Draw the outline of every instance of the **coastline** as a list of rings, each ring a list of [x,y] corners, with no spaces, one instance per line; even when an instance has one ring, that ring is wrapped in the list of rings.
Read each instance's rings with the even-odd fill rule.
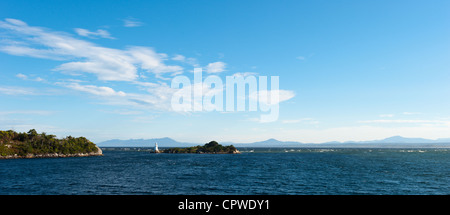
[[[43,158],[57,158],[76,157],[82,157],[99,156],[103,156],[103,153],[101,149],[97,146],[97,152],[83,153],[68,154],[56,153],[36,154],[28,154],[24,156],[16,155],[18,154],[12,155],[0,156],[0,160],[3,159],[24,159]]]
[[[241,154],[241,152],[240,151],[236,149],[237,150],[235,150],[231,152],[192,152],[194,153],[186,152],[176,153],[168,151],[162,150],[164,151],[151,151],[151,153],[160,154],[160,153],[171,154]]]

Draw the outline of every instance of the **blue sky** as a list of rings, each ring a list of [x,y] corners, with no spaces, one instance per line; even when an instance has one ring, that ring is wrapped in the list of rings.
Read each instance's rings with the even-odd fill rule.
[[[28,130],[32,128],[61,136],[84,136],[96,142],[111,139],[170,137],[180,141],[205,142],[210,140],[244,142],[258,141],[272,138],[305,142],[314,142],[380,139],[395,135],[436,139],[450,136],[450,1],[179,1],[40,1],[2,0],[0,7],[0,129]],[[214,69],[221,78],[235,74],[250,74],[258,76],[280,76],[280,89],[289,95],[281,102],[279,120],[265,124],[257,119],[261,112],[203,112],[179,113],[171,111],[168,102],[173,91],[170,87],[171,79],[178,74],[191,77],[193,68]]]

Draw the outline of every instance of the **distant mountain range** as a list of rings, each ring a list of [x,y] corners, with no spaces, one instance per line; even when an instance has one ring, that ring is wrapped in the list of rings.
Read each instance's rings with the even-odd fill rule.
[[[321,143],[304,143],[293,141],[281,141],[274,139],[270,139],[263,141],[248,143],[221,142],[222,145],[233,145],[236,147],[450,147],[450,138],[443,138],[435,140],[419,138],[407,138],[399,136],[395,136],[384,139],[368,141],[357,141],[337,142],[337,141]],[[160,147],[187,147],[199,145],[203,145],[205,143],[195,143],[179,142],[170,138],[166,137],[165,138],[143,139],[137,139],[123,140],[115,139],[97,143],[98,146],[103,147],[154,147],[156,142]]]
[[[102,142],[95,144],[101,147],[154,147],[157,142],[159,147],[187,147],[196,145],[200,145],[199,144],[189,143],[179,142],[167,137],[163,138],[143,139],[134,139],[124,140],[114,139]]]

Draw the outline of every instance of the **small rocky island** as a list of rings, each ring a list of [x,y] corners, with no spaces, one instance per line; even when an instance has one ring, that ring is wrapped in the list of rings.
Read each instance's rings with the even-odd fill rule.
[[[51,135],[44,133],[38,134],[35,129],[29,130],[31,131],[20,133],[11,130],[5,131],[0,131],[0,159],[27,158],[43,158],[50,157],[54,158],[59,157],[75,157],[98,156],[103,155],[102,150],[93,143],[84,137],[75,138],[70,136],[62,139],[57,139],[55,135]]]
[[[233,145],[227,146],[223,146],[216,142],[217,141],[212,141],[202,146],[199,145],[197,146],[185,148],[171,148],[163,150],[159,150],[156,145],[156,147],[154,153],[181,153],[202,154],[240,154],[240,153]]]

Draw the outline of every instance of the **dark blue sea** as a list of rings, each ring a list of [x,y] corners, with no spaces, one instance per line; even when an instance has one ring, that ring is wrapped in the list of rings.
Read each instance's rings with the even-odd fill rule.
[[[160,195],[195,194],[220,195],[224,194],[237,195],[269,194],[302,195],[336,195],[359,194],[390,195],[417,195],[427,194],[450,195],[450,149],[259,149],[251,150],[242,148],[243,154],[152,154],[144,150],[106,150],[103,157],[21,159],[0,160],[0,194],[39,195],[43,194],[92,195]]]

